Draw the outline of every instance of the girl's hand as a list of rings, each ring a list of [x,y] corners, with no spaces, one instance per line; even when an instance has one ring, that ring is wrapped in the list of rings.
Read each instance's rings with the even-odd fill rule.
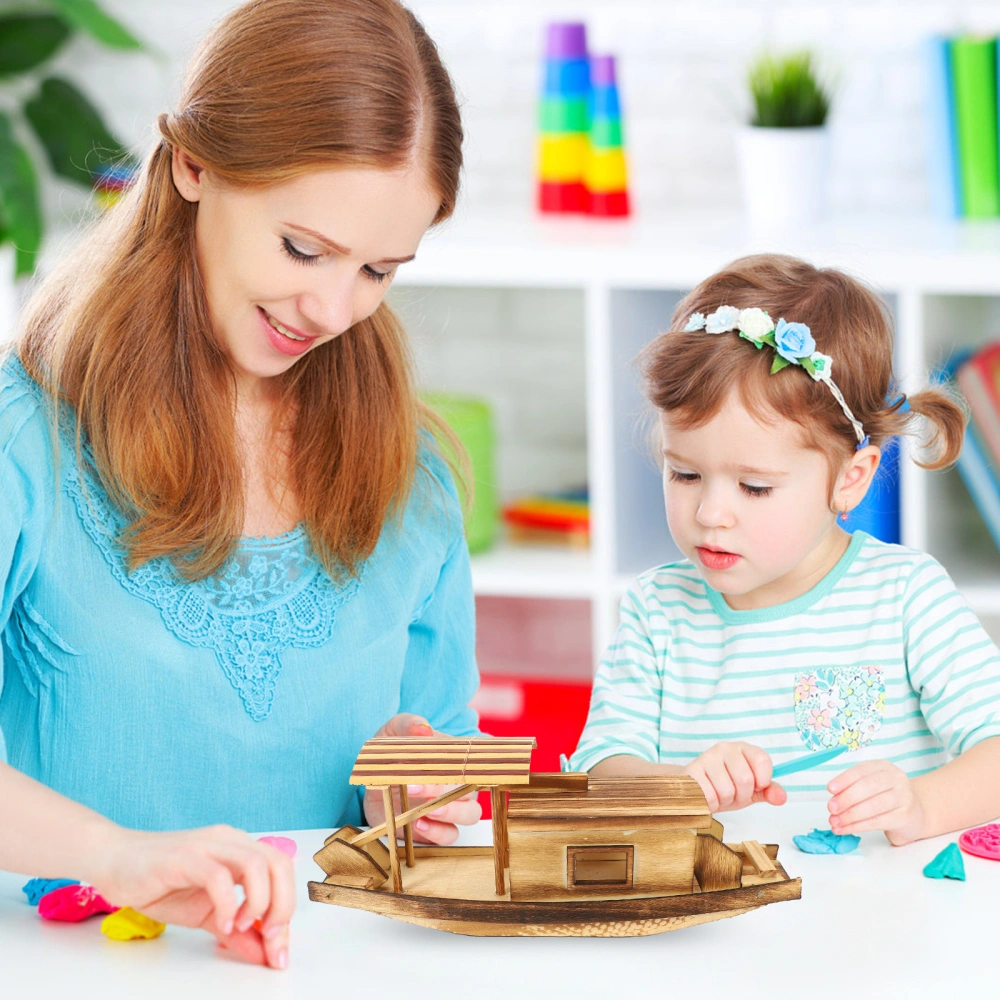
[[[295,906],[295,885],[292,861],[282,852],[231,827],[221,825],[174,833],[146,833],[113,826],[104,836],[88,881],[107,899],[117,906],[129,906],[161,922],[204,929],[214,934],[225,952],[243,960],[285,969],[288,958],[288,924]],[[240,904],[234,886],[242,885],[246,899]]]
[[[852,834],[881,829],[892,845],[899,846],[921,838],[925,819],[924,809],[912,782],[900,768],[884,759],[861,763],[838,775],[827,784],[832,796],[828,804],[831,828],[837,835]]]
[[[457,824],[470,825],[478,821],[483,814],[473,789],[468,794],[441,807],[413,823],[414,840],[426,843],[448,845],[454,843],[458,836]],[[375,737],[442,736],[447,734],[435,732],[426,720],[418,716],[404,713],[395,716],[379,729]],[[364,810],[367,821],[372,827],[385,822],[384,806],[381,787],[365,789]],[[442,785],[409,785],[408,790],[409,808],[414,807],[439,796],[456,786]],[[394,792],[394,811],[398,815],[401,810],[398,794]]]
[[[705,794],[712,813],[739,809],[756,802],[764,801],[774,805],[783,805],[788,797],[782,786],[771,782],[772,763],[768,754],[761,748],[742,742],[721,742],[707,750],[682,769],[698,782]]]

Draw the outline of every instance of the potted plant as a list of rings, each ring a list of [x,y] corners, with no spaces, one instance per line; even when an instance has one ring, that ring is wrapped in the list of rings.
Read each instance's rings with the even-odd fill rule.
[[[828,140],[827,119],[830,107],[830,91],[818,78],[810,52],[800,52],[782,56],[763,55],[751,65],[747,78],[753,105],[749,123],[738,131],[737,148],[745,204],[749,218],[755,225],[776,226],[814,222],[825,213],[828,159]]]
[[[94,0],[47,0],[28,9],[10,10],[0,14],[0,311],[0,341],[12,329],[17,300],[16,279],[32,274],[45,230],[40,187],[51,176],[90,188],[105,168],[128,161],[130,156],[106,126],[99,112],[71,81],[45,72],[46,63],[79,31],[109,47],[122,50],[142,50],[143,44],[118,22],[105,13]]]

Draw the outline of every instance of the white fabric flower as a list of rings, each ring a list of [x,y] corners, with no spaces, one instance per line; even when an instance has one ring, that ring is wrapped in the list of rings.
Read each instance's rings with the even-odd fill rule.
[[[701,330],[705,328],[706,321],[704,315],[699,312],[694,312],[689,318],[688,322],[684,328],[683,332],[693,332]]]
[[[731,306],[721,306],[706,318],[705,328],[707,333],[716,334],[730,332],[736,329],[740,319],[740,310]]]
[[[748,308],[740,311],[738,319],[738,329],[747,337],[757,341],[774,329],[774,323],[766,312],[759,308]]]
[[[814,379],[829,382],[831,378],[832,360],[830,356],[815,351],[809,358],[812,363],[814,370],[810,373]]]

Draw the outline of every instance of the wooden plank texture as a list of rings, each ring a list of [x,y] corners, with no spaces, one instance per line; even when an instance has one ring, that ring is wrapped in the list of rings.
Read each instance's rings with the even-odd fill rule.
[[[751,863],[758,874],[773,874],[776,870],[775,866],[764,850],[761,844],[756,841],[751,840],[742,842],[743,853]]]
[[[350,780],[352,784],[375,785],[405,784],[409,782],[488,786],[502,783],[515,785],[528,784],[531,753],[536,744],[534,738],[509,738],[477,737],[473,738],[427,737],[423,738],[378,738],[367,741],[360,750]]]

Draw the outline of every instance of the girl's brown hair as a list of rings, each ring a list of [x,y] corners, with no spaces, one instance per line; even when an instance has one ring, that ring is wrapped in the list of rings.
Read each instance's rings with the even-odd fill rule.
[[[670,329],[645,348],[639,359],[647,397],[657,410],[668,412],[688,426],[698,426],[713,418],[735,386],[746,409],[765,423],[776,415],[799,424],[805,446],[824,452],[835,472],[857,447],[856,433],[827,386],[792,365],[773,375],[769,373],[776,353],[768,347],[760,348],[734,334],[708,335],[704,332],[682,332],[690,316],[698,311],[706,316],[720,306],[764,309],[773,318],[804,323],[810,328],[818,351],[833,357],[832,377],[872,444],[881,448],[889,437],[916,432],[924,436],[925,458],[917,464],[934,470],[954,463],[961,450],[966,418],[959,404],[941,389],[926,388],[908,397],[899,390],[892,371],[893,341],[891,316],[882,300],[864,284],[835,269],[820,269],[793,257],[763,253],[739,259],[702,282],[679,302],[672,317]]]
[[[212,332],[195,250],[195,205],[183,200],[172,182],[171,157],[175,146],[232,186],[262,187],[330,166],[403,168],[417,161],[441,200],[435,223],[449,216],[455,206],[462,160],[462,128],[452,83],[430,38],[415,17],[395,0],[253,0],[228,15],[204,41],[189,70],[176,111],[158,118],[159,139],[133,188],[35,294],[27,313],[17,352],[30,375],[72,406],[87,438],[100,482],[131,523],[123,539],[131,567],[167,555],[190,580],[213,574],[226,562],[241,535],[244,515],[243,479],[234,426],[235,385],[232,370]],[[280,378],[280,414],[294,415],[288,486],[294,493],[314,550],[329,571],[352,573],[373,550],[388,516],[399,513],[415,479],[420,426],[441,425],[415,398],[407,340],[394,314],[383,302],[371,317],[309,353]]]

